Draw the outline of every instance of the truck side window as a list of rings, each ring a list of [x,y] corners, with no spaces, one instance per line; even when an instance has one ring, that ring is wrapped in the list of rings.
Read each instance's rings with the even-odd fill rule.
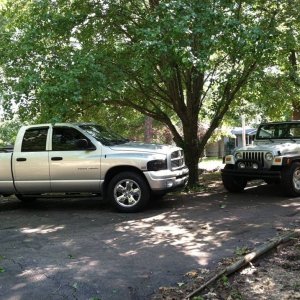
[[[90,143],[91,143],[86,136],[85,137],[82,133],[75,129],[70,127],[54,127],[53,129],[52,144],[52,150],[55,151],[73,151],[80,150],[77,145],[77,141],[80,139],[85,139]]]
[[[46,143],[47,139],[48,127],[43,127],[45,128],[31,128],[27,130],[26,131],[23,138],[21,150],[23,152],[33,152],[46,151]]]

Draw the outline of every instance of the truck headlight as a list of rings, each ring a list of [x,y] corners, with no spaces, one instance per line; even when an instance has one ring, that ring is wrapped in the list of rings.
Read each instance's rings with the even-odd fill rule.
[[[265,155],[265,159],[269,161],[273,160],[273,154],[271,152],[267,152]]]
[[[147,165],[147,170],[150,171],[156,171],[163,170],[167,169],[167,161],[166,159],[164,160],[153,160],[148,162]]]
[[[242,159],[243,156],[241,152],[236,152],[235,155],[235,157],[237,160]]]

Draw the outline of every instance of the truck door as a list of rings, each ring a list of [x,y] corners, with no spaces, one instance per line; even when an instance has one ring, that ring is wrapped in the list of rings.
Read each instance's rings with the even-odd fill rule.
[[[15,185],[17,192],[21,194],[30,194],[51,192],[50,191],[49,160],[48,155],[49,154],[46,148],[49,127],[31,127],[26,130],[24,134],[20,150],[13,153],[13,173]]]
[[[87,137],[75,128],[63,126],[58,126],[53,128],[52,139],[52,150],[49,157],[50,165],[51,188],[53,192],[100,192],[100,156],[99,152],[94,151],[96,148]],[[83,149],[82,148],[79,143],[85,140],[90,147]]]

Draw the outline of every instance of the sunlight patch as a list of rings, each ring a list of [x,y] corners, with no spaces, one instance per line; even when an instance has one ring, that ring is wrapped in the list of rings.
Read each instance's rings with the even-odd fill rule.
[[[61,230],[65,228],[65,226],[61,225],[62,226],[57,226],[49,225],[51,226],[43,225],[42,226],[35,228],[33,228],[25,227],[20,230],[22,233],[29,234],[36,233],[43,234],[52,233]]]

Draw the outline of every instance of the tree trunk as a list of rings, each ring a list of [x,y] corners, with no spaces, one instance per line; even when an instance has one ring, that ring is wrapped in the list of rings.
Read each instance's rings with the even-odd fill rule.
[[[290,51],[289,59],[290,65],[290,79],[294,84],[295,86],[299,88],[300,84],[300,80],[297,73],[298,69],[297,55],[295,50],[294,49]],[[295,120],[300,120],[300,105],[299,100],[293,100],[292,103],[293,108],[293,112],[292,119]]]
[[[198,147],[185,147],[184,151],[185,155],[185,161],[187,166],[189,170],[189,177],[188,186],[193,187],[191,186],[195,186],[198,182],[198,169],[199,155],[196,155],[194,154],[198,152]]]
[[[292,102],[293,106],[293,110],[292,119],[295,120],[300,120],[300,103],[296,102],[298,101],[294,101]]]
[[[299,108],[297,109],[294,108],[293,113],[293,117],[292,115],[293,120],[300,120],[300,109]]]
[[[184,144],[183,149],[184,147],[185,158],[186,164],[189,169],[189,180],[188,184],[190,187],[195,186],[198,182],[199,181],[198,174],[198,166],[200,154],[199,150],[198,131],[198,127],[197,116],[192,116],[189,120],[188,124],[183,124],[184,140]],[[197,119],[195,120],[192,119]]]
[[[144,142],[147,143],[151,143],[153,139],[153,118],[152,118],[148,116],[145,117],[145,121],[144,126],[145,126],[144,137]]]

